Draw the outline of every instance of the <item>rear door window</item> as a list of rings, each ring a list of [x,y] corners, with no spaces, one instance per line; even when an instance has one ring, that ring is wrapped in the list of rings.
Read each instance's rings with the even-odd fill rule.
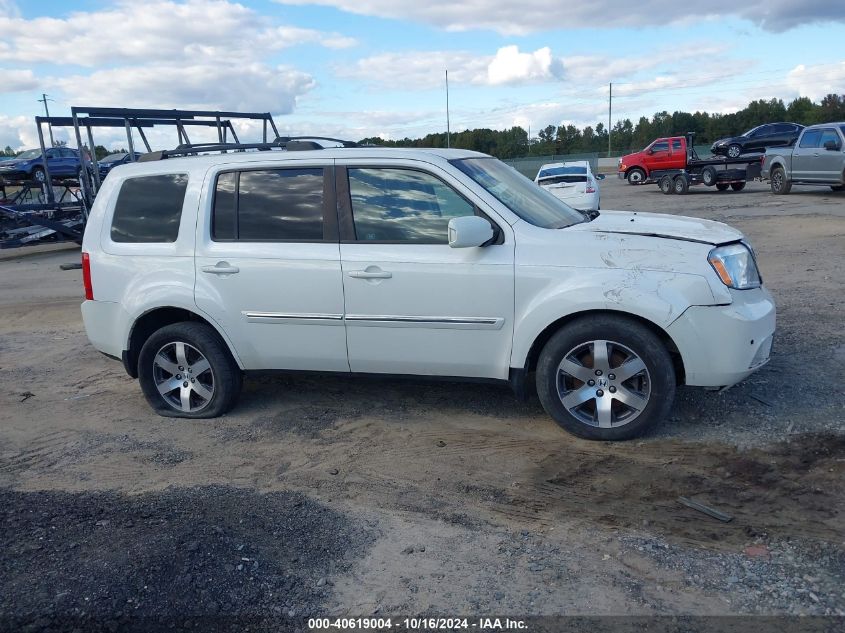
[[[819,143],[821,136],[821,130],[817,129],[813,129],[805,132],[801,138],[800,143],[800,148],[814,148],[819,147]]]
[[[222,173],[217,177],[212,220],[212,237],[216,240],[265,241],[324,241],[324,169],[318,168],[258,170]]]
[[[841,145],[841,142],[835,129],[831,128],[827,129],[823,129],[821,135],[819,143],[819,147],[824,147],[826,142],[833,141],[836,146]]]
[[[678,151],[682,150],[682,144],[680,139],[676,139],[672,140],[672,147],[673,151]]]
[[[668,141],[656,141],[651,147],[652,152],[668,151],[669,147]]]
[[[111,238],[113,242],[126,243],[172,243],[177,239],[188,179],[187,174],[167,174],[130,178],[124,181],[118,194],[111,226]]]

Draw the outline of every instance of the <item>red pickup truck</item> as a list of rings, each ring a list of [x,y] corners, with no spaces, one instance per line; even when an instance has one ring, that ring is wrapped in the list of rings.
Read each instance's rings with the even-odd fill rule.
[[[623,178],[633,185],[638,185],[652,179],[652,172],[664,170],[683,170],[687,164],[687,139],[681,135],[676,137],[658,138],[642,151],[626,155],[619,160],[618,171],[619,178]]]

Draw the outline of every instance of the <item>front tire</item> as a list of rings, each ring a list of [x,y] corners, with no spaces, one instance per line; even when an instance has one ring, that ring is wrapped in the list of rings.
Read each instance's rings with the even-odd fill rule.
[[[627,180],[630,185],[640,185],[644,183],[646,179],[646,174],[642,169],[638,168],[634,168],[628,171],[626,176]]]
[[[536,386],[541,403],[549,415],[567,431],[581,438],[595,440],[622,440],[634,437],[662,421],[671,408],[675,392],[675,375],[672,360],[664,344],[653,332],[637,321],[624,317],[612,315],[599,315],[580,318],[567,325],[550,338],[540,354],[536,372]]]
[[[152,334],[142,347],[138,362],[138,375],[142,390],[150,406],[161,416],[189,418],[213,418],[224,414],[234,406],[241,390],[242,374],[225,344],[216,331],[207,324],[194,322],[182,322],[163,327]]]
[[[742,147],[738,144],[731,144],[727,149],[727,156],[732,159],[739,158],[742,152]]]
[[[43,167],[35,167],[32,171],[31,178],[40,184],[44,184],[46,181],[46,173]]]

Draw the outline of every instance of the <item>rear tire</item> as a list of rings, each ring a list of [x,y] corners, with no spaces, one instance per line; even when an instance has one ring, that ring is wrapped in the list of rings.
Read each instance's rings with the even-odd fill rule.
[[[646,179],[646,174],[642,169],[638,168],[634,168],[629,170],[626,176],[627,180],[630,185],[640,185],[644,183]]]
[[[746,184],[746,182],[735,182],[730,185],[733,190],[737,192],[741,191],[745,188]]]
[[[840,192],[844,190],[845,190],[845,186],[841,185],[831,185],[831,190],[835,192]]]
[[[688,193],[689,188],[689,184],[688,180],[685,175],[681,174],[681,175],[675,177],[673,184],[673,192],[678,195],[683,195]]]
[[[727,183],[717,183],[715,186],[717,190],[721,192],[725,191],[729,188],[729,184]]]
[[[772,193],[778,195],[784,195],[790,192],[792,184],[787,178],[784,169],[781,167],[776,167],[771,171],[770,178],[770,185]]]
[[[711,166],[707,166],[702,170],[701,175],[702,181],[704,185],[709,187],[715,185],[717,180],[718,175],[715,167]]]
[[[659,188],[664,195],[669,195],[674,193],[672,180],[670,176],[666,175],[661,178],[658,184]]]
[[[573,435],[590,440],[622,440],[634,437],[663,420],[671,408],[675,392],[675,375],[672,360],[662,341],[650,330],[639,322],[621,316],[602,314],[577,319],[560,330],[547,342],[540,355],[536,372],[536,386],[542,406],[558,424]],[[596,351],[603,348],[607,353],[596,356]]]
[[[149,404],[157,414],[166,417],[176,417],[197,419],[218,417],[232,408],[238,399],[242,383],[242,374],[221,337],[208,324],[193,322],[182,322],[163,327],[152,334],[142,347],[138,362],[138,373],[140,385]]]

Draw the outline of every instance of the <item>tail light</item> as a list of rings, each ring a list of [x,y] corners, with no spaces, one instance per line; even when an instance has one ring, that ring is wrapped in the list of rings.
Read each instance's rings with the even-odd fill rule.
[[[84,252],[82,254],[82,262],[83,282],[86,300],[94,300],[90,266],[90,258],[88,253]]]
[[[590,178],[588,178],[586,185],[585,193],[595,193],[596,191],[595,186],[595,182]]]

